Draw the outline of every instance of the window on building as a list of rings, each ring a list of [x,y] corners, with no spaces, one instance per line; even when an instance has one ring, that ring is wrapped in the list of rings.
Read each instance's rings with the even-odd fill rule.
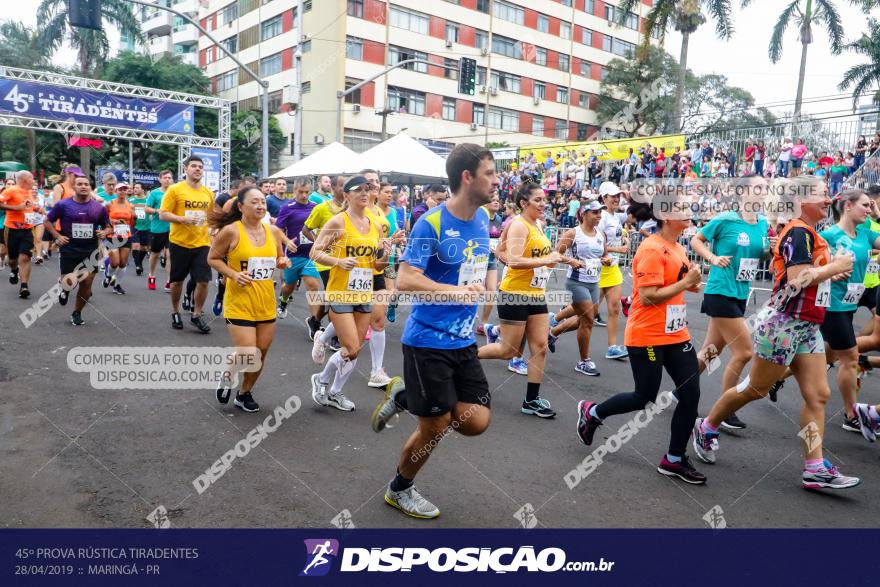
[[[238,50],[238,36],[233,36],[220,42],[229,52],[235,54]]]
[[[391,26],[408,30],[424,35],[429,35],[429,24],[430,20],[428,15],[419,12],[401,8],[393,5],[390,8],[390,17],[389,22]]]
[[[273,114],[278,113],[280,109],[283,99],[283,93],[282,89],[277,91],[269,94],[268,99],[268,104],[269,112]]]
[[[389,108],[401,113],[405,113],[417,115],[425,115],[425,93],[389,86],[387,103]]]
[[[589,61],[580,60],[580,75],[586,77],[591,77],[591,65]]]
[[[581,141],[587,141],[588,126],[584,123],[577,123],[577,131],[576,140]]]
[[[516,59],[522,59],[522,44],[518,41],[497,35],[493,35],[492,40],[492,52]]]
[[[524,9],[518,6],[505,2],[502,0],[496,0],[493,4],[493,11],[494,17],[521,25],[524,25]]]
[[[282,33],[282,19],[281,14],[266,21],[261,24],[260,37],[261,41],[265,41]]]
[[[555,137],[558,139],[567,139],[568,133],[568,129],[566,121],[557,121],[556,124]]]
[[[546,84],[542,82],[535,82],[534,87],[534,92],[533,97],[541,99],[544,99],[546,95]]]
[[[217,92],[233,89],[238,86],[238,69],[234,69],[234,70],[218,75],[216,79]]]
[[[620,11],[618,7],[605,3],[605,16],[606,20],[617,23],[620,16]],[[634,13],[628,12],[623,24],[626,27],[635,30],[639,30],[639,17]]]
[[[456,100],[453,98],[443,98],[442,114],[442,118],[445,120],[455,121],[456,117]]]
[[[213,57],[214,53],[214,49],[213,47],[209,47],[209,48],[205,50],[205,63],[206,65],[211,63],[214,61]]]
[[[492,71],[491,76],[491,86],[495,89],[519,94],[521,91],[521,77],[513,74],[496,71]]]
[[[458,60],[454,59],[446,58],[444,61],[444,77],[448,79],[454,80],[458,80],[458,70],[459,64]]]
[[[459,25],[456,23],[446,22],[445,29],[445,35],[446,41],[457,43],[459,42]]]
[[[544,118],[541,116],[536,116],[533,118],[532,129],[532,134],[537,135],[544,135],[545,128],[544,127]]]
[[[488,48],[488,33],[484,31],[476,31],[475,41],[476,47],[480,49]]]
[[[571,39],[572,28],[570,23],[564,22],[560,22],[560,37],[564,39]]]
[[[347,15],[359,18],[363,18],[364,10],[364,0],[348,0],[347,5]]]
[[[311,40],[308,40],[302,43],[302,52],[305,53],[310,52],[312,47],[312,43]]]
[[[547,64],[547,49],[539,47],[535,47],[535,60],[536,64],[544,66],[548,65]]]
[[[611,52],[619,56],[628,58],[634,55],[635,51],[635,44],[615,38],[613,38]]]
[[[549,33],[549,17],[539,14],[537,20],[537,30],[540,32]]]
[[[557,102],[565,104],[569,104],[569,90],[566,88],[561,88],[561,87],[557,89]]]
[[[259,66],[260,76],[263,77],[274,75],[280,73],[282,70],[282,58],[281,53],[279,53],[260,59]]]
[[[472,122],[480,126],[485,126],[485,107],[481,104],[473,104],[473,111]]]
[[[515,111],[495,107],[490,107],[488,114],[488,118],[487,127],[515,132],[519,132],[519,114]]]
[[[301,83],[301,92],[299,93],[303,94],[310,93],[311,89],[311,83],[310,81],[306,81]]]
[[[478,65],[476,73],[476,85],[486,85],[487,69]]]
[[[584,9],[586,13],[593,14],[594,14],[595,9],[595,5],[594,0],[585,0],[585,5]]]
[[[426,53],[395,46],[389,46],[389,65],[393,65],[411,59],[418,59],[423,61],[427,61],[428,57]],[[427,63],[409,63],[400,68],[421,73],[427,73]]]
[[[608,35],[602,35],[602,49],[607,52],[611,52],[612,48],[612,38]]]
[[[345,103],[354,104],[361,104],[361,89],[358,89],[344,97]],[[362,81],[357,79],[350,78],[346,78],[345,85],[345,89],[348,90]]]
[[[605,66],[601,66],[600,75],[600,79],[604,81],[608,74],[608,70]]]
[[[578,98],[578,106],[584,108],[588,108],[589,104],[589,94],[582,92],[580,92]]]
[[[476,9],[481,12],[488,14],[489,12],[489,8],[490,0],[477,0]]]
[[[585,28],[582,31],[582,36],[581,43],[587,46],[592,46],[593,38],[593,30]]]
[[[218,27],[229,24],[238,18],[239,13],[237,0],[236,1],[220,10],[218,16]]]
[[[567,7],[571,7],[572,5],[572,0],[560,0],[560,3],[565,6]]]
[[[356,37],[347,36],[346,41],[346,57],[350,59],[359,60],[363,60],[363,40]]]
[[[559,70],[563,71],[568,72],[570,68],[570,57],[568,54],[564,54],[560,53],[558,57],[558,66]]]

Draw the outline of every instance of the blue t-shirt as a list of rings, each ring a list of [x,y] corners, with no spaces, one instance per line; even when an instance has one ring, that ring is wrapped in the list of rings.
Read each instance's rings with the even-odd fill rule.
[[[311,212],[316,206],[313,202],[308,202],[303,204],[293,201],[282,206],[276,220],[276,227],[283,231],[287,237],[293,241],[297,246],[296,252],[287,251],[287,256],[291,258],[308,258],[312,246],[312,242],[301,242],[301,233],[306,219],[310,216]]]
[[[289,202],[289,200],[278,198],[273,194],[266,197],[267,210],[272,218],[277,218],[280,211],[281,207]]]
[[[769,249],[768,224],[765,218],[759,217],[754,225],[743,220],[736,212],[724,212],[714,218],[699,231],[712,246],[713,255],[732,257],[727,268],[712,266],[704,293],[732,297],[742,300],[748,300],[750,286],[757,269],[758,262]]]
[[[397,225],[398,229],[404,229],[406,216],[405,209],[403,206],[391,206],[396,211]]]
[[[466,262],[489,262],[489,222],[487,212],[482,208],[478,209],[473,219],[469,221],[460,220],[448,212],[444,203],[421,216],[412,229],[402,261],[422,270],[425,276],[438,283],[458,285],[460,268]],[[442,305],[415,303],[406,323],[401,343],[414,347],[440,349],[461,349],[476,344],[474,325],[478,305]]]
[[[831,300],[828,311],[836,312],[856,311],[858,300],[855,295],[863,290],[869,255],[875,241],[880,238],[880,234],[866,228],[862,225],[856,226],[856,235],[853,239],[839,226],[835,225],[824,230],[820,234],[828,243],[830,252],[834,254],[839,247],[854,253],[854,259],[852,273],[847,281],[831,281]],[[844,299],[851,287],[852,283],[852,291],[850,295],[852,303],[845,303]]]
[[[160,220],[158,211],[152,215],[150,230],[151,233],[156,234],[168,233],[170,230],[170,223],[165,221]],[[160,188],[154,188],[147,197],[146,206],[158,210],[160,209],[164,193]]]

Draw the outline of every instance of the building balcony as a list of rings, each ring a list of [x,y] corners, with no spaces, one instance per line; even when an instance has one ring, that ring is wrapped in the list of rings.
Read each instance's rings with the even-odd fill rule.
[[[194,15],[198,13],[198,0],[174,0],[171,4],[171,8],[183,13],[190,15]]]
[[[158,10],[142,22],[142,30],[145,34],[152,35],[164,35],[171,32],[172,22],[172,14],[166,11]]]
[[[160,55],[162,54],[171,52],[171,37],[167,35],[160,36],[150,39],[147,45],[148,53],[152,56]]]
[[[198,43],[200,33],[196,27],[192,25],[185,25],[172,31],[171,37],[173,45],[194,45]]]
[[[179,57],[182,63],[195,66],[199,66],[198,53],[196,52],[188,52],[186,53],[179,53],[175,56]]]

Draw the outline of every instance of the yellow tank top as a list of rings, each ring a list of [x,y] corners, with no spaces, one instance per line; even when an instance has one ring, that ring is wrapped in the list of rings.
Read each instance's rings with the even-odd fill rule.
[[[551,269],[545,266],[530,268],[514,268],[508,267],[499,289],[505,292],[536,297],[544,296]],[[523,258],[535,258],[549,255],[551,251],[551,243],[540,229],[539,229],[519,216],[513,222],[521,222],[527,226],[529,232],[525,244]]]
[[[374,262],[379,246],[379,232],[373,220],[368,215],[369,229],[367,234],[360,233],[351,221],[348,210],[340,214],[344,220],[344,232],[334,244],[329,254],[338,259],[353,257],[357,259],[357,266],[349,272],[338,266],[332,266],[326,288],[327,300],[333,304],[372,304]]]
[[[390,227],[390,223],[385,215],[377,208],[374,209],[368,208],[365,211],[367,216],[371,219],[371,224],[376,224],[380,239],[389,237]],[[382,274],[385,271],[379,271],[374,269],[374,275]]]
[[[274,295],[274,274],[276,263],[277,246],[275,240],[268,227],[261,223],[265,236],[265,244],[257,247],[250,238],[240,220],[234,223],[238,230],[239,236],[238,244],[227,254],[227,263],[234,271],[246,271],[254,281],[249,285],[240,287],[235,280],[227,279],[223,305],[225,318],[254,321],[265,321],[274,319],[276,315]]]

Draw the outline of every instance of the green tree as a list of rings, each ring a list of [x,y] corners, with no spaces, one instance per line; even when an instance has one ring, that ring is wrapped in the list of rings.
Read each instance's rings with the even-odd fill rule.
[[[680,129],[682,124],[682,113],[690,36],[707,20],[703,13],[704,9],[715,20],[716,34],[723,39],[730,39],[733,33],[730,0],[654,0],[653,6],[648,12],[643,30],[643,46],[650,45],[652,37],[657,36],[662,43],[668,30],[672,29],[681,33],[682,39],[675,97],[672,105],[670,129]],[[620,0],[619,5],[617,22],[619,26],[624,23],[629,13],[642,4],[642,0]]]
[[[874,91],[873,99],[874,103],[880,103],[880,22],[871,17],[868,23],[868,33],[863,34],[861,38],[845,45],[844,50],[850,51],[867,58],[868,62],[851,66],[845,73],[842,80],[838,86],[839,91],[845,91],[853,86],[853,107],[855,111],[859,99],[864,95]]]
[[[741,87],[729,86],[726,76],[715,74],[696,76],[689,70],[685,86],[685,97],[683,105],[683,126],[682,131],[686,134],[698,134],[717,129],[749,128],[776,125],[776,117],[766,108],[755,108],[755,98],[751,93]]]
[[[261,143],[261,119],[260,112],[240,111],[233,115],[231,123],[231,176],[235,177],[250,174],[259,176],[261,161],[260,149]],[[285,147],[287,142],[276,117],[269,116],[269,143],[270,161],[277,161],[277,156]]]
[[[134,40],[144,42],[145,40],[139,21],[135,14],[134,5],[123,0],[103,0],[101,6],[103,29],[95,30],[69,26],[69,0],[41,0],[37,10],[37,20],[40,24],[38,42],[47,55],[53,55],[67,43],[76,51],[80,74],[84,77],[96,77],[109,57],[111,46],[106,31],[107,26],[113,26],[121,33]],[[81,164],[84,171],[88,172],[90,161],[90,152],[88,148],[80,148]]]

